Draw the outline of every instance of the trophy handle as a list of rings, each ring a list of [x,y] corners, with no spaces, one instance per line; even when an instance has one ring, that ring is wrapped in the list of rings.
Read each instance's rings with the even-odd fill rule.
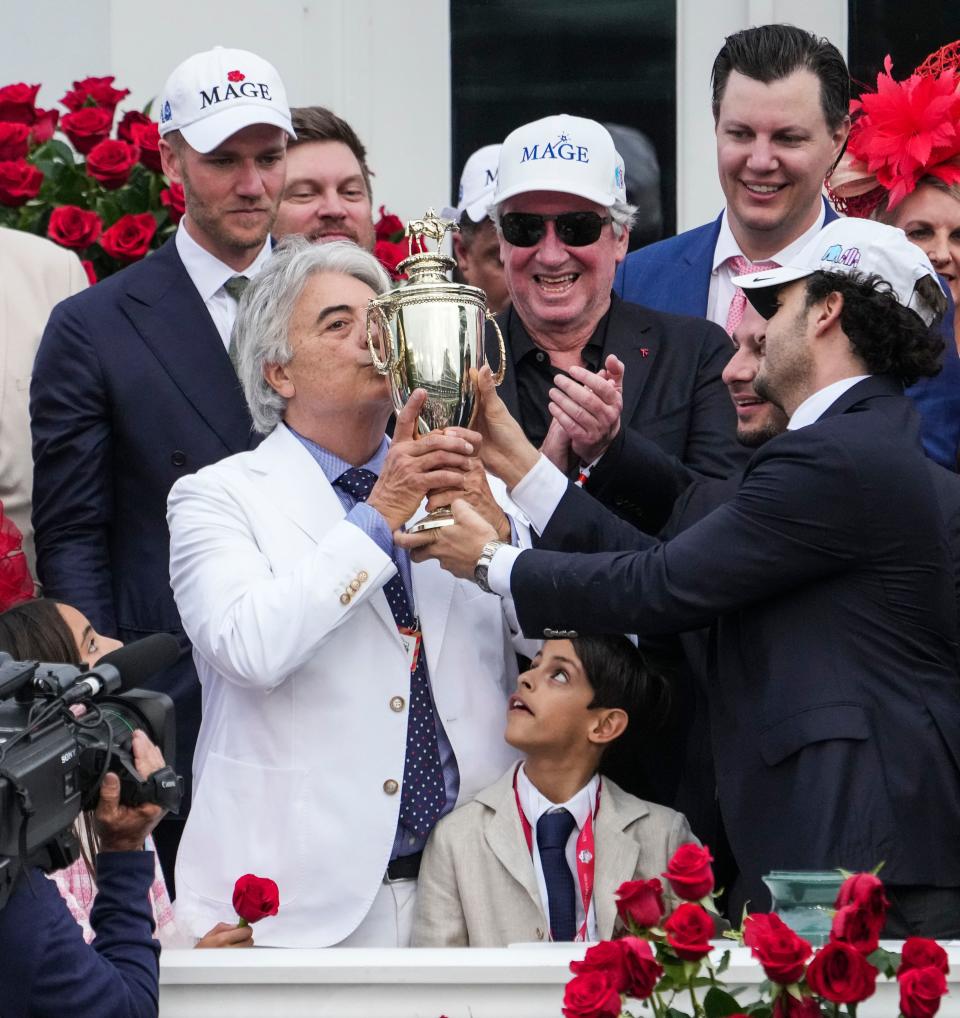
[[[382,374],[387,374],[398,365],[398,353],[394,349],[392,341],[392,332],[389,325],[389,319],[382,306],[373,299],[367,305],[366,324],[367,344],[374,367]],[[381,341],[382,350],[377,350],[372,331],[372,320],[375,316],[379,318]]]
[[[502,383],[505,375],[506,365],[506,356],[504,338],[494,315],[489,309],[485,309],[485,317],[488,322],[492,324],[497,334],[499,355],[499,365],[497,370],[494,375],[494,382],[497,387]]]

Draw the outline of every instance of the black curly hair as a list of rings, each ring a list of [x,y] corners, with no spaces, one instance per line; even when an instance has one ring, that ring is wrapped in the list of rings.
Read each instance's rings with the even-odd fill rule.
[[[938,327],[947,303],[935,280],[928,277],[920,280],[917,289],[920,297],[934,313],[933,321],[928,327],[916,312],[901,305],[887,282],[876,274],[817,272],[806,278],[806,305],[808,309],[835,291],[843,296],[840,324],[858,356],[862,359],[870,373],[888,375],[900,380],[905,387],[914,384],[920,377],[931,377],[939,373],[945,343]]]

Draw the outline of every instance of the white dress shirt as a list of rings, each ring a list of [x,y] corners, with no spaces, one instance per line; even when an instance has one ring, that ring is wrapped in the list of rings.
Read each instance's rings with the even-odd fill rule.
[[[239,272],[224,263],[206,250],[191,236],[186,227],[186,216],[180,222],[175,238],[177,251],[191,280],[199,293],[217,329],[225,348],[229,349],[231,331],[237,314],[238,302],[225,291],[224,284],[233,276],[242,275],[252,280],[262,268],[271,254],[271,240],[269,236],[254,260],[247,268]]]
[[[517,791],[523,813],[531,827],[533,840],[532,859],[544,915],[549,918],[548,896],[537,841],[537,823],[542,815],[562,808],[570,812],[576,825],[569,837],[566,847],[566,858],[574,880],[575,888],[577,932],[581,929],[584,921],[584,910],[577,873],[576,846],[579,835],[594,809],[600,778],[596,775],[566,803],[555,804],[541,794],[525,774],[523,764],[517,772]],[[592,896],[587,921],[586,940],[598,941],[596,914]]]
[[[871,376],[867,375],[857,375],[837,381],[813,393],[796,408],[787,425],[788,430],[796,430],[816,422],[831,405],[842,395],[856,384]]]
[[[732,282],[735,275],[727,259],[738,256],[746,257],[741,250],[730,227],[726,208],[722,217],[720,229],[715,249],[708,296],[707,319],[725,328],[731,304],[737,289]],[[821,200],[819,215],[813,225],[799,237],[768,259],[782,266],[790,264],[791,260],[823,227],[825,216],[825,208]]]

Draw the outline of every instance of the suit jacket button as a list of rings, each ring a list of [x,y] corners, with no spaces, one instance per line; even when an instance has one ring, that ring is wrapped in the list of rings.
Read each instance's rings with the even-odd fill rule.
[[[405,705],[405,701],[403,697],[398,695],[391,698],[389,704],[391,710],[398,713],[403,711]]]
[[[399,789],[399,783],[393,779],[388,779],[383,784],[383,790],[388,795],[395,795]]]
[[[342,605],[346,605],[350,603],[352,596],[349,592],[345,592],[340,595],[339,601]]]
[[[349,583],[349,588],[351,592],[355,593],[359,591],[361,585],[359,580],[355,579]]]
[[[361,570],[357,575],[357,579],[361,584],[367,581],[369,577],[367,572],[365,570]]]
[[[176,467],[181,467],[185,465],[187,461],[186,454],[180,450],[175,450],[171,456],[171,463]]]

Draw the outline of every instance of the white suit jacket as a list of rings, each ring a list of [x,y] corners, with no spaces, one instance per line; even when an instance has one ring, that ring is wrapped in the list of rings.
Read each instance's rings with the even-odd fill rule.
[[[31,572],[35,576],[35,553],[30,515],[33,470],[29,413],[29,389],[34,360],[41,336],[53,307],[62,300],[86,288],[88,283],[83,267],[75,254],[41,237],[11,229],[0,228],[0,502],[23,536],[23,546]]]
[[[380,887],[397,830],[405,752],[410,668],[382,587],[396,571],[392,559],[356,526],[346,521],[340,501],[318,465],[287,427],[279,426],[256,450],[235,455],[176,482],[170,494],[171,584],[202,683],[203,713],[194,766],[195,791],[176,866],[177,920],[197,936],[233,914],[231,899],[235,879],[246,872],[274,878],[280,890],[280,915],[257,925],[257,944],[316,948],[338,943],[359,926]],[[499,599],[429,563],[412,565],[412,580],[435,702],[460,770],[459,802],[467,802],[516,757],[503,740],[506,695],[516,687],[516,659]]]

